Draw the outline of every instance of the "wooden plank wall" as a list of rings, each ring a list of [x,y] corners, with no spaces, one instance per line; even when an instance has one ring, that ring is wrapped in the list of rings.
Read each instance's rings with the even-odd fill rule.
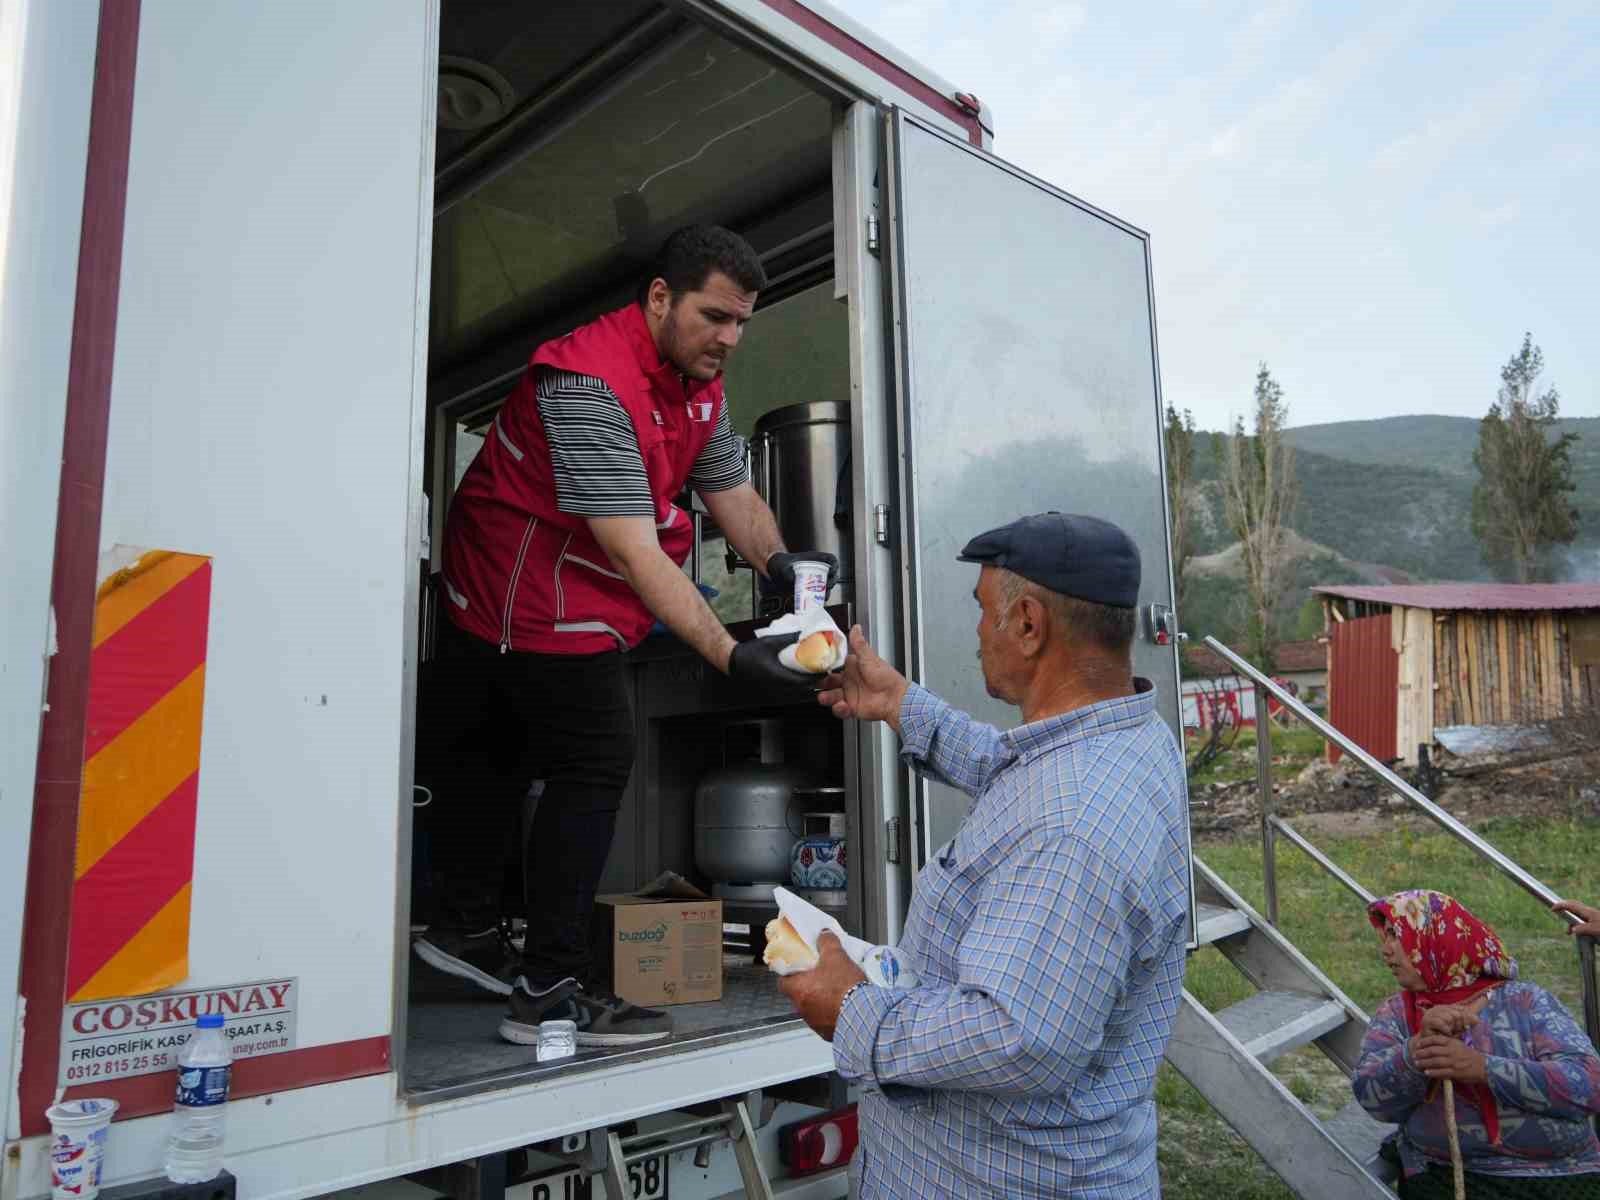
[[[1435,639],[1433,610],[1397,607],[1391,611],[1391,644],[1398,656],[1398,675],[1396,717],[1396,752],[1406,764],[1417,765],[1419,745],[1433,743],[1435,701],[1433,692]]]
[[[1600,627],[1600,613],[1510,611],[1444,611],[1433,616],[1433,717],[1435,726],[1517,723],[1567,715],[1600,704],[1600,670],[1585,665],[1590,630]]]

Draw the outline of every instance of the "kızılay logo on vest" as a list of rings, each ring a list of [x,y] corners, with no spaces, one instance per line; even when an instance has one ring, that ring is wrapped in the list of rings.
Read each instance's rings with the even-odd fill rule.
[[[618,931],[618,942],[644,942],[649,943],[664,942],[668,926],[665,922],[658,922],[653,928],[636,931]]]

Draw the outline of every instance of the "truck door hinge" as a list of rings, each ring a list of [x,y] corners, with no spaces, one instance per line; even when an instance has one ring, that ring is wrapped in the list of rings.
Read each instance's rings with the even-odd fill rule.
[[[901,820],[897,816],[886,820],[886,860],[893,865],[901,862],[902,855],[901,846]]]
[[[880,253],[880,223],[877,215],[868,215],[866,219],[866,245],[868,252],[876,256]]]
[[[874,518],[874,536],[877,544],[888,547],[890,538],[890,510],[887,504],[879,504],[874,506],[873,514]]]

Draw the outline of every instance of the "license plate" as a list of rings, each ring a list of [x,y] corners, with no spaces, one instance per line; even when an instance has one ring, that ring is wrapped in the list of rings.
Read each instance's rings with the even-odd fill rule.
[[[586,1176],[576,1169],[559,1168],[552,1172],[506,1190],[506,1200],[618,1200],[608,1195],[604,1181],[600,1175]],[[668,1161],[666,1155],[656,1155],[627,1164],[625,1175],[629,1191],[620,1200],[668,1200]]]

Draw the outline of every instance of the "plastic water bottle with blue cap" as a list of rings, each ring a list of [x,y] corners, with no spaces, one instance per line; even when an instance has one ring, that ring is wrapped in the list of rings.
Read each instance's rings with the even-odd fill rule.
[[[198,1017],[196,1033],[186,1042],[180,1054],[176,1098],[172,1129],[168,1142],[165,1166],[166,1177],[174,1183],[202,1183],[214,1179],[221,1171],[232,1057],[224,1035],[222,1014],[209,1014]]]

